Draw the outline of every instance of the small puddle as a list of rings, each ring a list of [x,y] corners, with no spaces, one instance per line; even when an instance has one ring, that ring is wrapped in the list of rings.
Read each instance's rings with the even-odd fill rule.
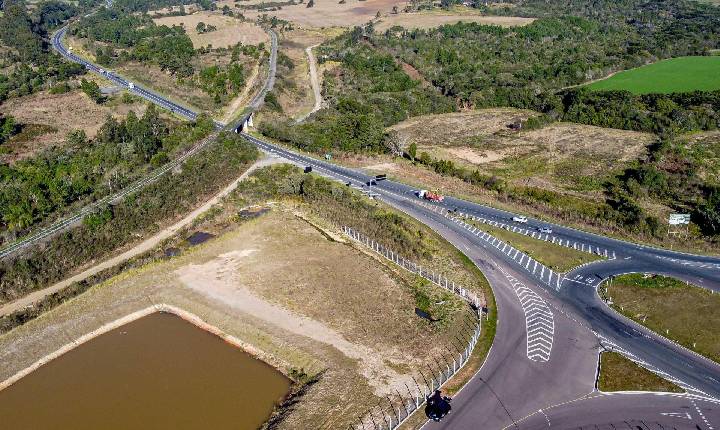
[[[267,420],[274,406],[288,393],[291,381],[273,368],[208,332],[170,313],[154,313],[113,330],[87,342],[41,367],[0,392],[0,429],[58,429],[62,430],[109,429],[255,429]]]
[[[194,233],[186,239],[192,247],[201,244],[216,236],[206,232],[199,231]]]
[[[263,208],[257,209],[244,209],[239,212],[239,216],[244,219],[249,219],[256,218],[264,214],[270,210],[270,208],[264,207]]]

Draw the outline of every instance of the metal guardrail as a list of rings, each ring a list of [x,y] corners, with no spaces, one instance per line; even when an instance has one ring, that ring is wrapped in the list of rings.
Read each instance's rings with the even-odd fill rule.
[[[466,365],[478,341],[482,330],[482,320],[478,317],[477,310],[480,302],[477,296],[439,274],[427,270],[421,266],[399,255],[383,245],[347,226],[341,226],[343,233],[352,239],[386,258],[404,269],[416,274],[430,281],[435,285],[447,290],[474,306],[475,316],[472,326],[468,326],[471,332],[468,340],[462,341],[457,338],[455,344],[463,346],[456,351],[451,351],[448,347],[449,357],[441,356],[441,360],[434,358],[434,366],[427,365],[427,372],[419,369],[417,371],[423,381],[420,381],[413,375],[414,387],[405,384],[406,391],[396,390],[396,395],[387,397],[387,402],[382,401],[377,405],[369,409],[367,413],[349,427],[354,430],[392,430],[397,428],[409,418],[425,404],[428,396],[445,384]]]

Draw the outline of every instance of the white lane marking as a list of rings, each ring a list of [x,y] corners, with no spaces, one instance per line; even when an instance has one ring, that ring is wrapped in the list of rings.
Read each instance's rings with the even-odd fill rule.
[[[691,420],[692,416],[687,412],[662,412],[664,413],[660,413],[660,415],[667,416],[675,418],[681,418]]]
[[[694,400],[691,400],[691,402],[695,408],[698,414],[708,428],[708,430],[714,430],[713,426],[711,425],[698,406]]]
[[[554,317],[552,312],[547,304],[539,295],[529,288],[507,273],[501,268],[517,296],[525,315],[526,327],[526,354],[529,360],[540,362],[545,362],[549,361],[551,355],[554,337]]]

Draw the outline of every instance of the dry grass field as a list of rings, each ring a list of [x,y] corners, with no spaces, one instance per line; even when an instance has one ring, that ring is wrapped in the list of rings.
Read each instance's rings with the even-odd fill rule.
[[[486,25],[496,25],[504,27],[522,26],[529,24],[534,21],[534,18],[491,16],[483,16],[476,9],[462,8],[457,8],[450,11],[439,10],[416,12],[418,13],[406,13],[390,14],[381,18],[376,26],[377,31],[384,31],[394,26],[400,26],[407,29],[427,29],[436,27],[447,24],[455,24],[459,22],[473,22]]]
[[[409,372],[433,352],[443,354],[449,334],[458,329],[458,325],[432,326],[414,315],[415,298],[408,284],[409,275],[381,262],[349,244],[331,239],[338,236],[324,232],[288,211],[278,209],[228,230],[202,245],[186,249],[178,256],[125,272],[30,322],[0,337],[0,381],[65,344],[112,321],[157,303],[164,303],[197,315],[205,322],[251,346],[256,354],[277,366],[287,375],[299,369],[312,376],[322,371],[321,380],[311,387],[303,399],[282,423],[280,428],[346,428],[353,418],[366,412],[368,398],[390,394],[412,382]],[[462,307],[452,297],[445,305],[462,315]]]
[[[170,16],[153,19],[157,25],[165,25],[169,27],[176,25],[183,25],[195,48],[211,45],[215,48],[235,46],[238,42],[247,45],[256,45],[262,42],[269,43],[269,36],[258,26],[249,22],[244,22],[232,17],[224,16],[219,13],[204,11],[182,16]],[[211,32],[200,34],[196,31],[196,27],[199,22],[216,26],[217,30]]]
[[[259,15],[266,14],[295,23],[303,27],[349,27],[364,24],[374,19],[378,11],[382,14],[389,14],[394,6],[403,9],[407,3],[406,1],[392,0],[348,0],[345,4],[341,4],[336,0],[318,0],[313,7],[307,9],[307,1],[302,4],[283,6],[281,10],[270,12],[260,12],[256,10],[247,10],[242,12],[246,17],[254,20]]]
[[[175,77],[159,69],[159,67],[135,62],[129,62],[115,68],[117,72],[133,81],[162,94],[177,103],[191,108],[195,110],[203,110],[207,111],[212,109],[214,105],[212,98],[200,89],[188,84],[179,83]]]
[[[643,157],[654,138],[651,134],[566,123],[554,123],[540,129],[514,132],[508,126],[518,120],[525,120],[535,112],[512,109],[485,109],[481,110],[418,117],[400,123],[390,128],[398,133],[409,144],[413,142],[418,146],[418,153],[425,151],[437,158],[452,160],[456,163],[526,185],[538,185],[560,191],[573,192],[590,192],[597,190],[605,174],[621,168],[629,161]]]
[[[126,116],[131,110],[140,116],[146,110],[146,104],[142,102],[136,102],[131,104],[115,103],[100,105],[95,103],[79,90],[75,90],[67,93],[54,95],[46,92],[41,92],[25,97],[10,99],[0,106],[0,110],[5,114],[13,115],[20,124],[28,126],[30,134],[23,137],[22,133],[9,141],[5,146],[9,148],[8,152],[0,155],[0,161],[10,162],[28,157],[46,148],[63,144],[68,133],[79,129],[84,131],[88,137],[94,137],[109,115],[118,118]]]

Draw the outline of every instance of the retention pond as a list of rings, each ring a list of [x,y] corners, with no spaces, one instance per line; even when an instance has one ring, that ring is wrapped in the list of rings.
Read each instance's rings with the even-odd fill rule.
[[[287,394],[291,382],[276,370],[219,338],[172,314],[154,313],[97,337],[41,367],[0,392],[0,427],[10,429],[119,429],[142,428],[165,429],[255,429],[267,420],[275,404]]]

